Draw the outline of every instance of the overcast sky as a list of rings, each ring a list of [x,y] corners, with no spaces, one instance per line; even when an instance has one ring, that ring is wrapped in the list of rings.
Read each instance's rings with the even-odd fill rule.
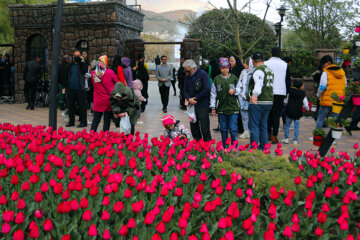
[[[163,12],[175,10],[186,9],[192,10],[198,12],[211,9],[212,7],[208,2],[208,0],[137,0],[138,4],[141,4],[143,9],[153,11],[158,13]],[[252,0],[251,5],[251,12],[261,18],[263,18],[266,7],[266,0]],[[275,23],[280,21],[280,17],[275,9],[281,6],[280,0],[272,0],[270,8],[267,15],[267,20]],[[219,8],[219,7],[228,8],[227,0],[210,0],[212,4]],[[238,0],[238,9],[240,9],[247,1],[242,0]],[[127,0],[127,4],[133,4],[130,2],[135,2],[135,0]],[[247,6],[246,11],[250,10]]]

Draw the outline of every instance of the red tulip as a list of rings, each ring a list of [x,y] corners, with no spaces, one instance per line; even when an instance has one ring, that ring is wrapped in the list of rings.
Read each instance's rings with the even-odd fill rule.
[[[226,219],[224,218],[220,218],[219,222],[218,223],[218,228],[223,229],[225,229],[227,227],[226,223]]]
[[[293,237],[293,234],[291,228],[288,226],[286,226],[285,229],[284,229],[282,234],[286,237],[290,239],[294,238]]]
[[[106,209],[105,209],[102,214],[101,220],[102,219],[104,221],[108,220],[110,218],[110,214],[108,213]]]
[[[72,240],[70,238],[70,234],[66,234],[65,236],[64,234],[61,240]]]
[[[38,218],[42,218],[43,216],[43,211],[41,209],[37,209],[35,212],[35,217]]]
[[[30,187],[29,181],[28,183],[27,181],[23,183],[21,187],[22,191],[27,191],[31,188]]]
[[[111,239],[111,237],[110,233],[106,228],[103,233],[103,239],[107,240],[110,239]]]
[[[126,225],[122,225],[122,226],[119,231],[119,234],[122,236],[126,236],[128,233],[128,227],[127,229]]]
[[[118,202],[116,202],[113,207],[113,211],[117,213],[120,213],[124,208],[124,204],[120,201]]]
[[[16,224],[22,224],[24,221],[25,217],[23,212],[18,212],[16,215],[15,220],[14,220]]]
[[[97,230],[95,225],[93,224],[89,227],[88,234],[88,235],[94,237],[92,236],[97,236]]]
[[[178,224],[180,228],[186,228],[188,224],[187,220],[181,217],[179,220],[179,223]]]
[[[171,240],[178,240],[179,239],[178,235],[179,234],[175,232],[171,234],[170,239]]]
[[[317,229],[316,227],[315,234],[317,236],[322,236],[323,232],[323,230],[322,229],[318,227]]]
[[[253,222],[249,219],[247,219],[243,222],[242,227],[245,228],[243,229],[247,231],[250,230],[253,225]]]
[[[18,230],[14,232],[13,236],[13,240],[23,240],[25,237],[24,232],[20,229],[18,229]]]
[[[80,208],[84,209],[88,207],[88,199],[87,201],[86,197],[83,197],[80,201]]]
[[[10,233],[11,227],[6,221],[2,226],[2,232],[3,234],[7,234],[9,231]]]
[[[31,237],[29,238],[37,239],[39,236],[39,230],[37,225],[35,224],[30,230],[29,236]]]
[[[53,226],[53,224],[51,220],[50,219],[46,219],[43,224],[44,230],[44,231],[48,232],[52,230]]]
[[[161,234],[165,233],[166,229],[165,223],[163,222],[159,222],[155,228],[156,230],[157,231]]]
[[[151,239],[154,240],[161,240],[162,239],[160,235],[156,233],[156,234],[153,235]]]
[[[7,210],[3,213],[2,217],[3,215],[3,220],[6,222],[11,222],[15,219],[14,218],[15,213],[13,211]]]
[[[92,214],[91,210],[86,210],[83,214],[82,219],[85,221],[90,221],[91,219]]]

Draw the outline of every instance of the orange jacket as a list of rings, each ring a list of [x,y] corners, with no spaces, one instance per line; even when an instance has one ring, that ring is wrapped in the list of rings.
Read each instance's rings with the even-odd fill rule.
[[[330,97],[333,92],[337,93],[338,97],[344,95],[346,82],[345,73],[343,69],[333,64],[323,69],[327,74],[327,85],[326,89],[323,93],[320,98],[320,106],[332,106],[332,105],[335,101]]]

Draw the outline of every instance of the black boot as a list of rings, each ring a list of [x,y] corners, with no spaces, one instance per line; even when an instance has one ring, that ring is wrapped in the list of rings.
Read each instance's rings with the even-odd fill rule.
[[[28,111],[30,109],[30,105],[29,102],[26,108]]]

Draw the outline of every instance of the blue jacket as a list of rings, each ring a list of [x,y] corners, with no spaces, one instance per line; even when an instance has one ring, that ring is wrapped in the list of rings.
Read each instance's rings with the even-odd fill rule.
[[[196,97],[197,105],[196,103],[195,108],[209,108],[210,102],[210,94],[211,86],[209,78],[207,73],[204,71],[198,68],[192,76],[187,75],[185,79],[183,91],[184,95],[187,100],[191,98]],[[198,80],[202,82],[202,89],[201,91],[196,93],[194,89],[194,87],[196,80]]]

